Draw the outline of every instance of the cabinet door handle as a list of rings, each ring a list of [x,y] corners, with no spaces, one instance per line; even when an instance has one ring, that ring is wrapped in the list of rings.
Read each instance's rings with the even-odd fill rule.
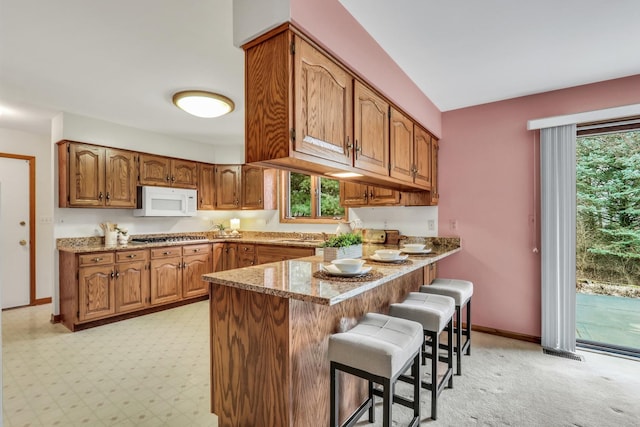
[[[169,182],[171,179],[170,175],[167,175],[166,177],[166,181]]]
[[[245,250],[243,251],[247,251],[250,249],[247,247],[242,248]]]
[[[363,193],[363,198],[366,199],[367,199],[368,195],[366,191]]]
[[[103,198],[104,197],[103,192],[99,192],[98,198],[101,202]]]
[[[194,249],[191,251],[195,252],[199,252],[201,250],[199,249]]]
[[[129,258],[134,258],[138,255],[134,254],[130,254],[125,257]]]
[[[101,258],[97,257],[92,260],[95,262],[99,262],[103,260],[105,258]]]
[[[167,251],[163,252],[163,255],[169,255],[173,252]]]
[[[112,271],[110,275],[111,278],[114,278],[114,274],[115,275],[113,271]]]
[[[175,182],[176,180],[175,176],[172,176],[171,178],[171,182]]]
[[[259,198],[258,200],[258,204],[262,204],[262,198]]]
[[[369,193],[369,198],[372,199],[374,198],[374,195],[372,191]]]
[[[187,266],[185,262],[182,263],[182,268],[186,268]]]
[[[111,196],[110,198],[110,194],[108,191],[106,194],[106,200],[110,200]]]
[[[120,276],[120,275],[119,271],[116,271],[115,276],[117,278],[121,277]]]

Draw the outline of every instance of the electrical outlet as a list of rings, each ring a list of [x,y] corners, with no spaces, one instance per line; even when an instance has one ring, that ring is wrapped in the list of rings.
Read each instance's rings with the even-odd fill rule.
[[[450,230],[455,231],[457,230],[457,225],[458,227],[457,220],[450,220],[449,223]]]
[[[385,219],[383,222],[383,229],[387,229],[388,227],[388,221]]]
[[[434,231],[435,229],[435,221],[432,219],[431,219],[427,221],[427,225],[428,231]]]

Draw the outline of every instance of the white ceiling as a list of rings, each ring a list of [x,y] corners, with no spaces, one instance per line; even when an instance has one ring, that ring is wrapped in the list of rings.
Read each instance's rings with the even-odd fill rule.
[[[222,144],[242,144],[244,128],[243,52],[232,45],[232,0],[0,0],[0,126],[44,133],[50,132],[50,118],[63,111],[197,141]],[[481,1],[463,0],[340,0],[441,111],[640,73],[640,2],[636,0],[487,0]],[[186,89],[204,89],[218,92],[235,100],[236,111],[218,119],[199,119],[183,113],[171,104],[172,93]]]

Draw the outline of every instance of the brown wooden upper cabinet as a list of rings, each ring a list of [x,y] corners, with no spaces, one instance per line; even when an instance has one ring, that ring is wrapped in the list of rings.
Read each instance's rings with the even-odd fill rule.
[[[349,206],[353,207],[362,206],[389,206],[398,205],[400,201],[400,191],[378,187],[343,181],[340,185],[340,204],[343,206]]]
[[[431,189],[432,138],[430,134],[412,121],[412,120],[396,109],[392,108],[391,113],[390,149],[391,153],[391,159],[390,176],[399,179],[417,184],[426,189]]]
[[[141,153],[139,161],[139,185],[166,186],[172,186],[182,188],[197,188],[197,162],[154,155]]]
[[[215,165],[215,179],[216,209],[275,209],[277,201],[277,171],[249,165]]]
[[[430,191],[431,199],[431,205],[437,205],[439,201],[438,172],[438,159],[439,143],[437,139],[433,138],[431,140],[431,193]]]
[[[389,176],[389,103],[369,88],[356,80],[354,87],[354,145],[353,149],[354,155],[354,167],[372,172],[384,176]]]
[[[241,171],[241,165],[215,165],[215,172],[216,198],[216,209],[241,209],[241,192],[242,188]]]
[[[354,73],[322,49],[289,22],[244,45],[245,55],[245,91],[246,105],[245,162],[266,167],[272,167],[317,175],[351,172],[361,175],[351,178],[352,182],[380,187],[386,187],[405,192],[430,189],[422,179],[423,158],[416,158],[417,150],[413,137],[414,122],[405,115],[406,129],[390,128],[391,103]],[[410,158],[394,155],[393,149],[406,156],[410,152]],[[406,143],[412,147],[405,152],[401,146]],[[395,120],[394,124],[400,126],[403,122]]]
[[[214,210],[216,206],[215,179],[215,165],[213,164],[198,163],[197,167],[198,173],[198,210]]]
[[[86,207],[135,208],[136,204],[136,153],[128,151],[69,141],[62,141],[58,143],[59,165],[59,207]]]
[[[351,165],[352,135],[352,87],[353,77],[344,69],[301,38],[295,37],[294,93],[295,119],[294,150],[347,165]]]

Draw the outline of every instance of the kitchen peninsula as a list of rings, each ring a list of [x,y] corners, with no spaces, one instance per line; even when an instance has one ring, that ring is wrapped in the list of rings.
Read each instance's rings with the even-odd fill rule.
[[[429,256],[409,256],[409,263],[389,264],[368,261],[377,275],[368,281],[317,278],[323,257],[315,256],[260,265],[203,275],[203,279],[210,282],[211,368],[211,407],[221,427],[247,425],[306,426],[328,425],[329,407],[329,369],[326,351],[330,334],[351,328],[366,312],[387,312],[390,304],[401,300],[424,283],[426,270],[437,261],[460,251],[459,240],[453,239],[450,245],[435,246]],[[364,399],[366,388],[363,381],[345,377],[340,395],[348,397],[341,402],[341,417],[351,412]],[[365,245],[364,256],[368,255],[381,246]]]

